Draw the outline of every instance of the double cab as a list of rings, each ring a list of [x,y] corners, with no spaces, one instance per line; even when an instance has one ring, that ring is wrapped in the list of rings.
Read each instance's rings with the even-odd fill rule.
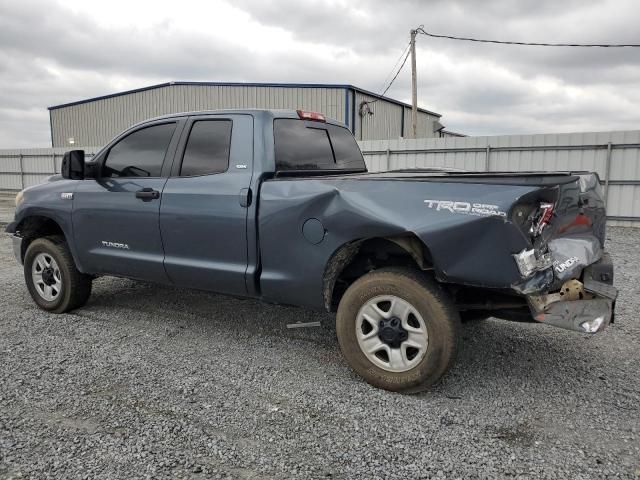
[[[92,282],[99,275],[117,276],[335,312],[337,338],[344,358],[359,375],[375,386],[394,391],[414,392],[426,389],[445,373],[460,346],[460,320],[492,317],[550,325],[589,334],[601,331],[612,321],[616,296],[611,259],[604,249],[606,214],[598,176],[588,172],[471,172],[430,169],[368,173],[362,154],[349,129],[314,112],[273,110],[232,110],[181,113],[148,120],[124,131],[87,162],[79,149],[65,154],[61,174],[17,194],[15,220],[6,228],[13,236],[16,257],[24,266],[25,283],[36,305],[58,314],[83,307],[90,297]]]

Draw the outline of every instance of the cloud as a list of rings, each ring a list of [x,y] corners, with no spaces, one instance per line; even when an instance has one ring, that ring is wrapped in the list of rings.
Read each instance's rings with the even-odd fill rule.
[[[47,106],[172,80],[306,82],[351,83],[378,92],[408,40],[409,29],[421,24],[435,33],[528,41],[638,43],[634,0],[607,1],[589,0],[539,0],[435,1],[403,0],[223,0],[208,2],[158,0],[143,2],[119,0],[95,4],[78,0],[59,2],[0,0],[0,147],[45,146],[50,142]],[[420,36],[418,40],[419,103],[424,107],[442,113],[447,128],[470,134],[526,133],[555,131],[633,129],[640,123],[638,82],[640,78],[640,49],[578,49],[515,47],[447,41]],[[410,100],[409,70],[402,72],[387,94],[404,101]]]

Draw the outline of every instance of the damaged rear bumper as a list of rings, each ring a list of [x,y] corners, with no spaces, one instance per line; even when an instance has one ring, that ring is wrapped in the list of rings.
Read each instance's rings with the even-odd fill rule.
[[[581,281],[573,279],[565,282],[558,292],[541,295],[528,295],[527,299],[534,319],[539,322],[574,331],[592,334],[603,330],[613,321],[617,290],[613,285],[613,266],[610,256],[604,253],[599,261],[584,269]]]
[[[543,323],[570,330],[586,333],[596,333],[601,331],[610,324],[613,316],[614,301],[606,298],[593,298],[593,299],[570,301],[561,301],[553,303],[544,308],[542,312],[532,312],[535,320]]]

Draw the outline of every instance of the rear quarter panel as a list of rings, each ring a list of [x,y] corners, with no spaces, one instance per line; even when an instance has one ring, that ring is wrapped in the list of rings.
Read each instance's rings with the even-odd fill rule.
[[[505,218],[493,216],[479,216],[452,212],[429,207],[425,200],[436,199],[496,205],[499,210],[507,212],[520,197],[536,189],[528,186],[441,183],[428,181],[374,180],[356,179],[281,179],[266,181],[261,188],[259,210],[259,233],[262,270],[260,280],[262,295],[266,300],[322,308],[323,275],[328,261],[340,247],[355,240],[398,235],[408,232],[416,234],[425,244],[433,257],[437,277],[442,281],[506,289],[518,279],[519,275],[511,254],[521,251],[529,242],[525,235]],[[322,243],[314,244],[305,238],[302,231],[305,220],[317,218],[326,230]]]

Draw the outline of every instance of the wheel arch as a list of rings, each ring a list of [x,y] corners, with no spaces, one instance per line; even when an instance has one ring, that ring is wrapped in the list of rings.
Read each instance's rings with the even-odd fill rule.
[[[59,221],[49,216],[41,214],[34,214],[23,217],[16,225],[15,230],[16,234],[22,238],[20,255],[22,262],[29,246],[35,239],[55,235],[63,236],[69,245],[69,236],[65,231]]]
[[[430,250],[426,244],[413,232],[406,232],[398,235],[364,238],[344,243],[334,251],[326,265],[323,276],[323,300],[326,311],[335,311],[346,288],[358,278],[367,273],[378,268],[393,266],[408,266],[425,271],[433,270],[434,266]]]

